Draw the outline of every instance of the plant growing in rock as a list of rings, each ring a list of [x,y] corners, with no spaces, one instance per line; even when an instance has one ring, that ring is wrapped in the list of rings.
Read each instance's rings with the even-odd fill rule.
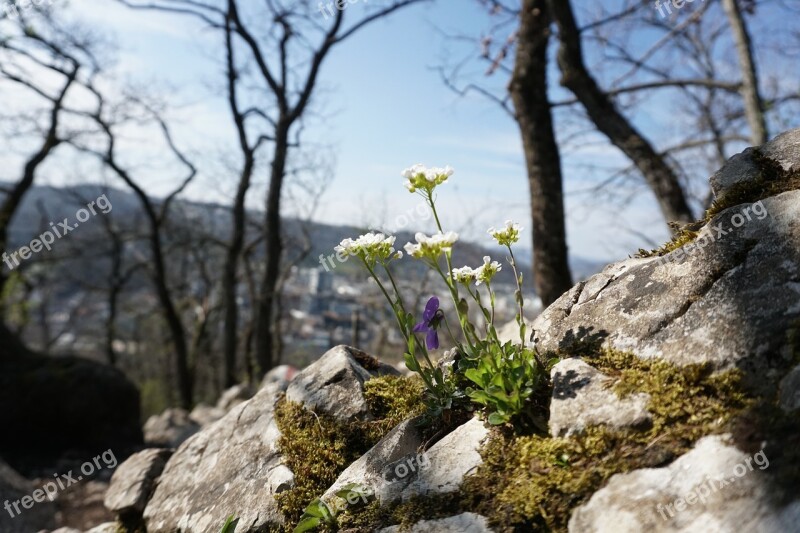
[[[526,347],[527,327],[524,318],[523,277],[518,271],[512,247],[518,240],[522,228],[509,220],[501,229],[488,229],[491,237],[508,251],[507,261],[513,271],[517,287],[515,294],[520,343],[500,342],[495,325],[495,293],[492,287],[493,278],[502,270],[502,265],[488,256],[484,257],[483,264],[476,267],[453,268],[452,251],[459,238],[456,233],[444,230],[436,206],[435,189],[446,182],[453,173],[453,168],[428,168],[416,164],[403,172],[409,192],[421,195],[432,212],[438,232],[430,236],[420,233],[415,234],[415,242],[404,245],[405,252],[412,258],[421,261],[441,278],[454,305],[458,326],[451,325],[436,295],[429,299],[418,321],[406,308],[390,264],[402,258],[404,254],[394,248],[396,238],[379,233],[368,233],[355,239],[344,239],[336,249],[339,253],[359,259],[390,304],[407,345],[405,365],[421,377],[426,387],[425,401],[429,418],[448,417],[452,409],[469,406],[467,398],[486,409],[488,422],[497,425],[506,423],[527,411],[532,397],[548,380],[548,365],[534,349]],[[458,362],[448,374],[431,360],[430,352],[440,348],[440,334],[448,337],[456,349]],[[484,319],[482,329],[472,323],[469,313],[470,305],[475,305]]]
[[[311,531],[325,525],[329,529],[337,530],[339,526],[337,517],[351,500],[354,496],[366,500],[366,496],[370,494],[367,488],[351,482],[335,493],[340,502],[345,502],[341,505],[334,505],[330,506],[325,502],[319,498],[312,501],[305,509],[300,521],[293,531],[293,533],[303,533],[307,531]]]

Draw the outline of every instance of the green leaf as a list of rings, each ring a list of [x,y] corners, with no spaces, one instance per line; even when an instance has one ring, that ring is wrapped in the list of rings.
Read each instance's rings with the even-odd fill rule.
[[[234,515],[230,515],[225,522],[220,531],[220,533],[234,533],[239,519],[235,519]]]
[[[304,515],[308,515],[314,517],[322,519],[331,514],[329,510],[328,510],[327,506],[323,501],[318,498],[316,498],[308,505],[304,511]]]
[[[411,353],[406,353],[404,356],[406,367],[410,370],[414,372],[420,372],[421,368],[419,363],[415,357]]]
[[[496,412],[490,414],[488,418],[488,422],[492,425],[501,425],[506,423],[509,419],[507,415],[501,415]]]
[[[349,483],[341,489],[335,493],[337,497],[346,500],[353,494],[356,494],[360,496],[364,495],[367,492],[368,488],[356,483]]]
[[[486,372],[479,369],[472,368],[467,370],[464,374],[466,378],[472,381],[479,386],[484,387],[487,385]]]
[[[308,517],[302,519],[294,529],[292,533],[303,533],[317,528],[321,523],[321,519],[317,517]]]

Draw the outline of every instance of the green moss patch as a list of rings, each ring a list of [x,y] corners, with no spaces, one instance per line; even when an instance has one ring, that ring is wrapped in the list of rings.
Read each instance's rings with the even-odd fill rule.
[[[288,524],[296,524],[306,506],[331,486],[345,468],[364,454],[394,427],[407,418],[418,415],[424,407],[422,403],[422,386],[417,379],[393,376],[383,376],[365,382],[365,395],[369,407],[375,419],[368,421],[340,421],[326,415],[315,413],[304,408],[301,404],[280,400],[276,407],[275,418],[282,435],[278,443],[285,462],[295,475],[295,485],[293,489],[277,495],[277,500]]]
[[[374,505],[370,509],[354,510],[355,518],[350,521],[353,526],[400,524],[408,525],[422,519],[435,519],[469,511],[487,516],[496,531],[565,531],[571,512],[605,484],[612,475],[640,468],[665,466],[690,449],[697,440],[704,436],[734,430],[734,419],[755,404],[743,390],[741,373],[737,370],[716,374],[706,365],[675,366],[660,360],[642,360],[632,354],[607,350],[591,350],[587,348],[582,351],[588,362],[605,373],[619,379],[614,390],[622,397],[637,392],[646,392],[651,396],[648,407],[653,417],[653,424],[646,430],[614,430],[602,426],[590,428],[581,436],[570,438],[553,438],[545,434],[518,434],[511,428],[495,429],[483,452],[484,464],[468,477],[458,493],[416,500],[382,509]]]
[[[746,389],[741,370],[714,373],[710,365],[677,366],[658,359],[644,360],[630,353],[601,349],[596,344],[579,344],[579,354],[591,365],[617,380],[613,390],[621,397],[643,392],[650,395],[648,406],[653,423],[647,428],[617,430],[602,426],[588,428],[580,437],[558,438],[510,427],[494,428],[482,452],[485,463],[467,478],[458,492],[418,498],[382,507],[377,501],[346,508],[338,518],[339,528],[353,533],[370,532],[396,523],[409,528],[413,523],[473,512],[486,516],[497,532],[566,531],[571,512],[604,486],[611,476],[637,469],[664,467],[690,450],[702,436],[731,432],[739,449],[754,455],[765,441],[769,443],[765,451],[771,465],[766,473],[774,477],[777,498],[795,495],[800,479],[800,409],[786,414],[777,407],[777,399],[758,397]],[[374,438],[386,428],[371,432],[360,423],[347,425],[328,434],[317,428],[317,420],[301,409],[282,415],[303,426],[301,434],[314,441],[292,448],[305,450],[301,457],[315,459],[304,465],[327,464],[326,472],[305,472],[299,467],[296,505],[286,510],[297,516],[302,507],[332,484],[339,472],[362,452],[350,454],[344,443],[358,431]],[[419,413],[421,386],[418,381],[399,378],[384,378],[368,382],[367,395],[371,411],[385,420],[403,420],[404,414]],[[380,421],[371,423],[377,429]]]
[[[788,191],[800,189],[800,170],[787,171],[776,161],[766,156],[756,149],[752,156],[759,168],[759,175],[756,179],[734,185],[721,196],[714,201],[702,219],[677,231],[671,240],[659,248],[652,250],[639,249],[636,257],[644,257],[663,256],[695,240],[699,233],[700,228],[708,224],[714,217],[728,208],[747,203],[753,203]]]
[[[650,394],[648,408],[653,416],[652,426],[644,431],[610,429],[602,426],[590,428],[580,436],[572,438],[552,438],[547,435],[515,436],[497,433],[483,452],[485,463],[462,487],[463,507],[487,516],[500,531],[566,530],[571,511],[604,485],[612,475],[642,468],[664,466],[688,450],[701,437],[730,430],[733,418],[751,405],[751,400],[742,392],[740,372],[734,371],[714,375],[709,367],[698,365],[679,367],[657,360],[642,360],[631,354],[613,351],[603,351],[587,361],[604,372],[619,379],[614,389],[621,396],[641,391]]]

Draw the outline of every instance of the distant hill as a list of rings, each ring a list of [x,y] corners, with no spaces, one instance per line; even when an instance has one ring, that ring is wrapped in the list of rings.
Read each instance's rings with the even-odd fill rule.
[[[88,184],[61,188],[46,186],[36,186],[30,190],[11,226],[9,247],[13,249],[26,244],[48,228],[50,222],[57,223],[65,218],[74,221],[76,211],[104,193],[113,207],[111,215],[118,227],[145,229],[139,202],[134,195],[126,190]],[[287,249],[296,249],[304,228],[310,237],[310,251],[299,265],[306,267],[320,266],[320,255],[327,257],[334,253],[333,249],[342,239],[362,234],[367,229],[344,225],[333,225],[314,222],[305,223],[293,218],[286,218],[285,223]],[[178,200],[172,208],[172,222],[183,229],[202,231],[222,241],[227,241],[230,231],[230,209],[224,205]],[[460,242],[454,253],[454,265],[480,265],[485,254],[501,261],[503,249],[498,248],[491,249],[471,242]],[[570,257],[574,279],[584,279],[604,267],[604,262],[580,257]],[[103,227],[90,219],[86,223],[91,229],[75,231],[73,237],[80,240],[101,238]],[[521,247],[517,253],[521,271],[530,279],[531,251]],[[409,269],[417,273],[425,267],[416,262],[402,261],[397,266],[399,276],[404,277]],[[364,275],[355,265],[336,265],[342,275]],[[397,248],[401,250],[404,243],[414,239],[412,230],[397,233]],[[514,282],[509,268],[505,268],[497,282],[509,284]],[[261,213],[252,212],[253,220],[261,221]]]

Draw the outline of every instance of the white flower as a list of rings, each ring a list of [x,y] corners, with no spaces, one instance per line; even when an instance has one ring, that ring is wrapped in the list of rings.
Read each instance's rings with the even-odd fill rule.
[[[456,281],[465,284],[469,284],[477,279],[477,271],[469,266],[465,266],[461,268],[457,268],[453,269],[453,276]]]
[[[422,251],[422,246],[419,244],[408,243],[403,247],[408,255],[414,258],[420,258],[424,256],[424,254]]]
[[[342,241],[339,246],[335,247],[336,252],[349,256],[359,257],[373,265],[376,261],[384,261],[390,259],[398,259],[403,256],[401,252],[396,252],[393,246],[397,237],[391,236],[387,236],[381,233],[368,233],[358,237],[355,241],[349,238]]]
[[[404,248],[409,255],[415,258],[429,257],[435,260],[441,253],[450,251],[455,243],[458,239],[458,235],[454,232],[441,233],[441,232],[429,237],[422,233],[417,233],[415,236],[417,243],[407,243]]]
[[[519,235],[523,228],[518,224],[510,220],[506,220],[504,228],[497,230],[493,227],[488,230],[488,232],[500,245],[509,246],[519,241]]]
[[[474,270],[477,280],[475,285],[480,285],[482,282],[489,283],[496,274],[502,270],[502,265],[496,261],[491,261],[489,256],[483,256],[484,264]]]
[[[449,166],[442,168],[436,167],[428,168],[421,164],[417,164],[404,170],[401,174],[407,180],[403,185],[412,193],[420,189],[429,193],[437,186],[445,182],[455,171]]]

